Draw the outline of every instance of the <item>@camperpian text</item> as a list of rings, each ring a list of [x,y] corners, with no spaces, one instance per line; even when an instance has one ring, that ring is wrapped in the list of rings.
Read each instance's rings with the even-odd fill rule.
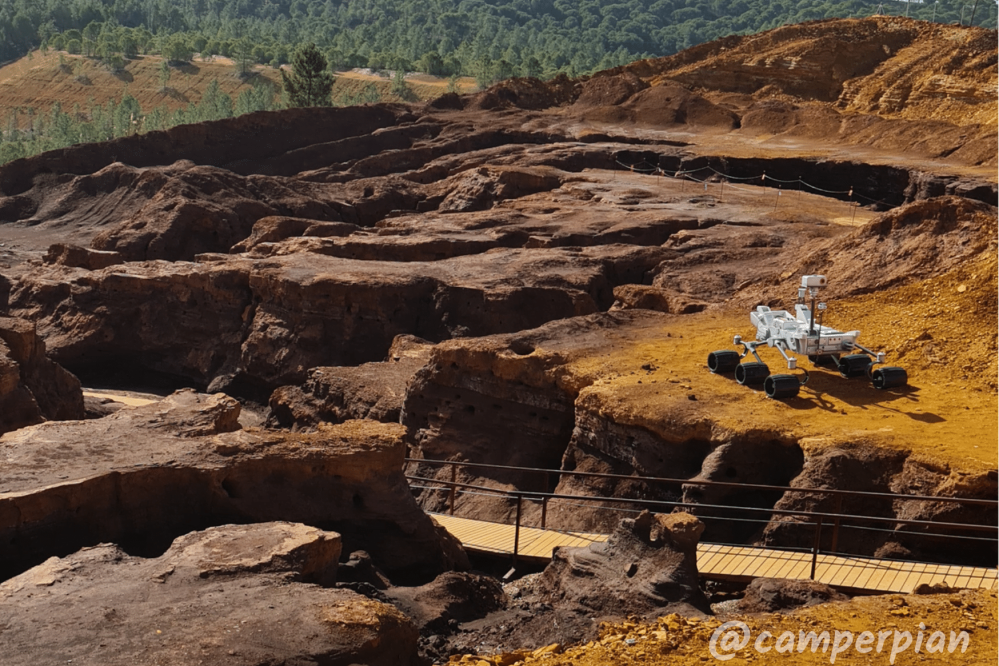
[[[729,621],[716,628],[709,641],[709,650],[713,658],[719,661],[728,661],[741,652],[745,655],[773,653],[785,654],[793,660],[793,655],[807,653],[828,655],[830,665],[836,663],[838,657],[849,657],[851,652],[879,661],[879,657],[889,664],[894,664],[898,655],[908,652],[920,654],[964,654],[970,645],[970,635],[964,631],[946,633],[929,629],[922,622],[911,630],[888,630],[855,632],[832,629],[820,631],[784,631],[777,634],[762,629],[754,634],[746,623],[739,621]]]

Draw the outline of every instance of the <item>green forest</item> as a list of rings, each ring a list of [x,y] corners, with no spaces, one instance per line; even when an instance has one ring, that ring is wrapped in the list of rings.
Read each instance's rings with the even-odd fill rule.
[[[12,61],[39,47],[92,58],[115,72],[125,69],[130,58],[149,53],[165,57],[160,84],[165,87],[171,74],[170,66],[221,55],[234,60],[237,74],[250,82],[254,66],[282,66],[307,44],[315,44],[328,71],[358,67],[396,71],[395,95],[407,98],[402,72],[416,71],[445,77],[474,76],[481,87],[512,76],[552,77],[560,73],[576,76],[646,58],[662,56],[730,34],[746,34],[813,19],[893,14],[946,23],[996,27],[997,0],[942,0],[933,3],[797,0],[519,0],[247,0],[0,0],[0,61]],[[211,84],[198,103],[172,112],[163,107],[145,110],[127,93],[119,100],[68,110],[62,108],[13,110],[0,130],[0,164],[51,149],[286,106],[290,100],[266,81],[260,81],[234,99]],[[380,94],[371,86],[355,98],[328,100],[338,105],[380,101]]]
[[[754,33],[784,24],[824,18],[866,16],[879,12],[942,22],[996,27],[997,0],[941,0],[937,2],[873,2],[864,0],[369,0],[65,0],[0,0],[0,61],[12,60],[43,44],[109,59],[127,58],[130,53],[161,53],[181,61],[195,54],[234,56],[247,63],[284,64],[298,45],[311,42],[318,44],[333,68],[367,67],[397,69],[443,75],[464,74],[489,82],[517,75],[549,77],[561,72],[574,76],[626,63],[639,58],[663,56],[725,35]]]

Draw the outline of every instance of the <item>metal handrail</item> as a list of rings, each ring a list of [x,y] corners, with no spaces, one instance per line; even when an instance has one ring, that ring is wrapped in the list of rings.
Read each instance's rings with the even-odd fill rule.
[[[912,525],[924,527],[937,527],[978,532],[997,532],[997,526],[968,523],[954,523],[919,520],[910,520],[884,516],[867,516],[839,513],[785,510],[772,508],[706,504],[667,500],[654,500],[578,495],[500,489],[456,481],[456,467],[452,467],[451,481],[405,474],[406,480],[441,484],[440,490],[449,490],[449,514],[454,515],[457,487],[486,492],[501,498],[516,498],[515,538],[512,556],[515,566],[518,559],[523,499],[542,502],[541,528],[546,529],[547,506],[550,499],[554,499],[679,507],[693,507],[766,513],[770,515],[801,516],[816,519],[805,524],[815,524],[815,533],[811,553],[812,557],[810,578],[814,580],[818,556],[821,552],[821,534],[824,521],[830,517],[833,521],[830,552],[835,552],[842,519],[898,525]],[[949,539],[963,538],[956,535],[932,532],[910,533],[915,536]],[[726,519],[720,516],[701,516],[705,519]],[[637,477],[622,477],[632,479]]]
[[[630,504],[661,505],[676,507],[691,507],[715,509],[732,509],[741,511],[766,513],[772,515],[803,516],[836,519],[852,519],[869,522],[881,522],[902,525],[937,526],[941,527],[967,529],[974,531],[995,531],[999,530],[996,526],[971,523],[955,523],[920,520],[910,520],[884,516],[872,516],[838,513],[775,509],[763,507],[751,507],[732,505],[719,505],[666,500],[637,499],[551,493],[500,489],[454,481],[443,481],[436,479],[411,475],[405,475],[410,480],[443,484],[445,488],[458,487],[490,492],[500,497],[512,498],[523,497],[529,500],[542,501],[556,499],[568,499]],[[943,534],[923,534],[923,536],[948,536]]]
[[[456,467],[470,467],[516,471],[538,472],[538,473],[612,479],[713,487],[722,487],[831,495],[858,497],[889,498],[893,500],[914,501],[927,501],[999,507],[999,500],[911,495],[865,491],[853,491],[837,489],[802,488],[785,486],[704,480],[638,476],[568,470],[562,470],[501,465],[460,461],[439,460],[407,457],[404,462]]]

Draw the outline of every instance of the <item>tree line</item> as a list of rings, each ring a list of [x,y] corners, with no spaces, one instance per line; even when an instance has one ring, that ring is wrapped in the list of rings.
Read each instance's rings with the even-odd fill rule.
[[[315,43],[333,68],[364,67],[477,77],[482,84],[515,75],[549,77],[561,72],[574,76],[626,63],[642,57],[659,57],[730,34],[747,34],[812,19],[866,16],[880,12],[940,22],[972,24],[996,28],[996,0],[945,0],[920,2],[860,0],[495,0],[211,0],[0,0],[0,61],[19,57],[42,44],[107,60],[113,65],[137,53],[156,53],[180,62],[199,52],[202,56],[225,55],[246,64],[286,64],[299,44]]]
[[[0,164],[50,150],[69,147],[76,144],[105,141],[147,131],[164,130],[182,124],[223,119],[256,111],[276,109],[282,104],[267,80],[242,92],[235,100],[221,89],[216,79],[207,86],[198,104],[190,104],[187,108],[171,111],[164,104],[144,112],[136,98],[126,91],[119,100],[110,99],[102,105],[92,100],[85,108],[77,104],[67,112],[58,102],[46,111],[39,111],[31,107],[13,110],[7,115],[0,136]]]
[[[0,164],[48,151],[78,144],[105,141],[144,132],[169,129],[178,125],[224,119],[258,111],[278,110],[290,107],[325,106],[345,106],[383,101],[381,93],[374,84],[369,84],[354,94],[342,92],[334,98],[332,88],[334,79],[325,56],[314,44],[307,44],[293,53],[290,71],[281,70],[282,86],[278,87],[262,76],[249,77],[250,86],[234,99],[220,87],[217,77],[209,83],[197,104],[191,103],[185,108],[171,110],[163,104],[146,112],[127,89],[120,99],[97,104],[92,97],[85,110],[78,103],[67,113],[58,102],[45,112],[31,107],[12,109],[0,129]],[[399,70],[389,91],[398,98],[413,100],[417,98]],[[162,91],[166,90],[173,71],[168,61],[163,59],[159,81]],[[61,54],[59,67],[71,74],[74,69]]]

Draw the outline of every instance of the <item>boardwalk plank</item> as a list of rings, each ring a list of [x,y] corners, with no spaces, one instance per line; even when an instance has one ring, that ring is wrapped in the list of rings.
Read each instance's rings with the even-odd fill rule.
[[[967,567],[827,555],[818,555],[815,579],[833,586],[884,592],[908,592],[920,583],[946,582],[953,587],[999,589],[999,572],[993,568]],[[731,578],[749,580],[754,577],[809,579],[811,571],[811,554],[797,551],[701,543],[697,548],[698,567],[702,576]],[[434,518],[460,541],[467,550],[475,551],[512,554],[516,530],[512,525],[434,514]],[[606,541],[607,535],[550,530],[521,526],[518,556],[539,561],[550,559],[553,549],[560,546],[585,547],[593,543]]]

